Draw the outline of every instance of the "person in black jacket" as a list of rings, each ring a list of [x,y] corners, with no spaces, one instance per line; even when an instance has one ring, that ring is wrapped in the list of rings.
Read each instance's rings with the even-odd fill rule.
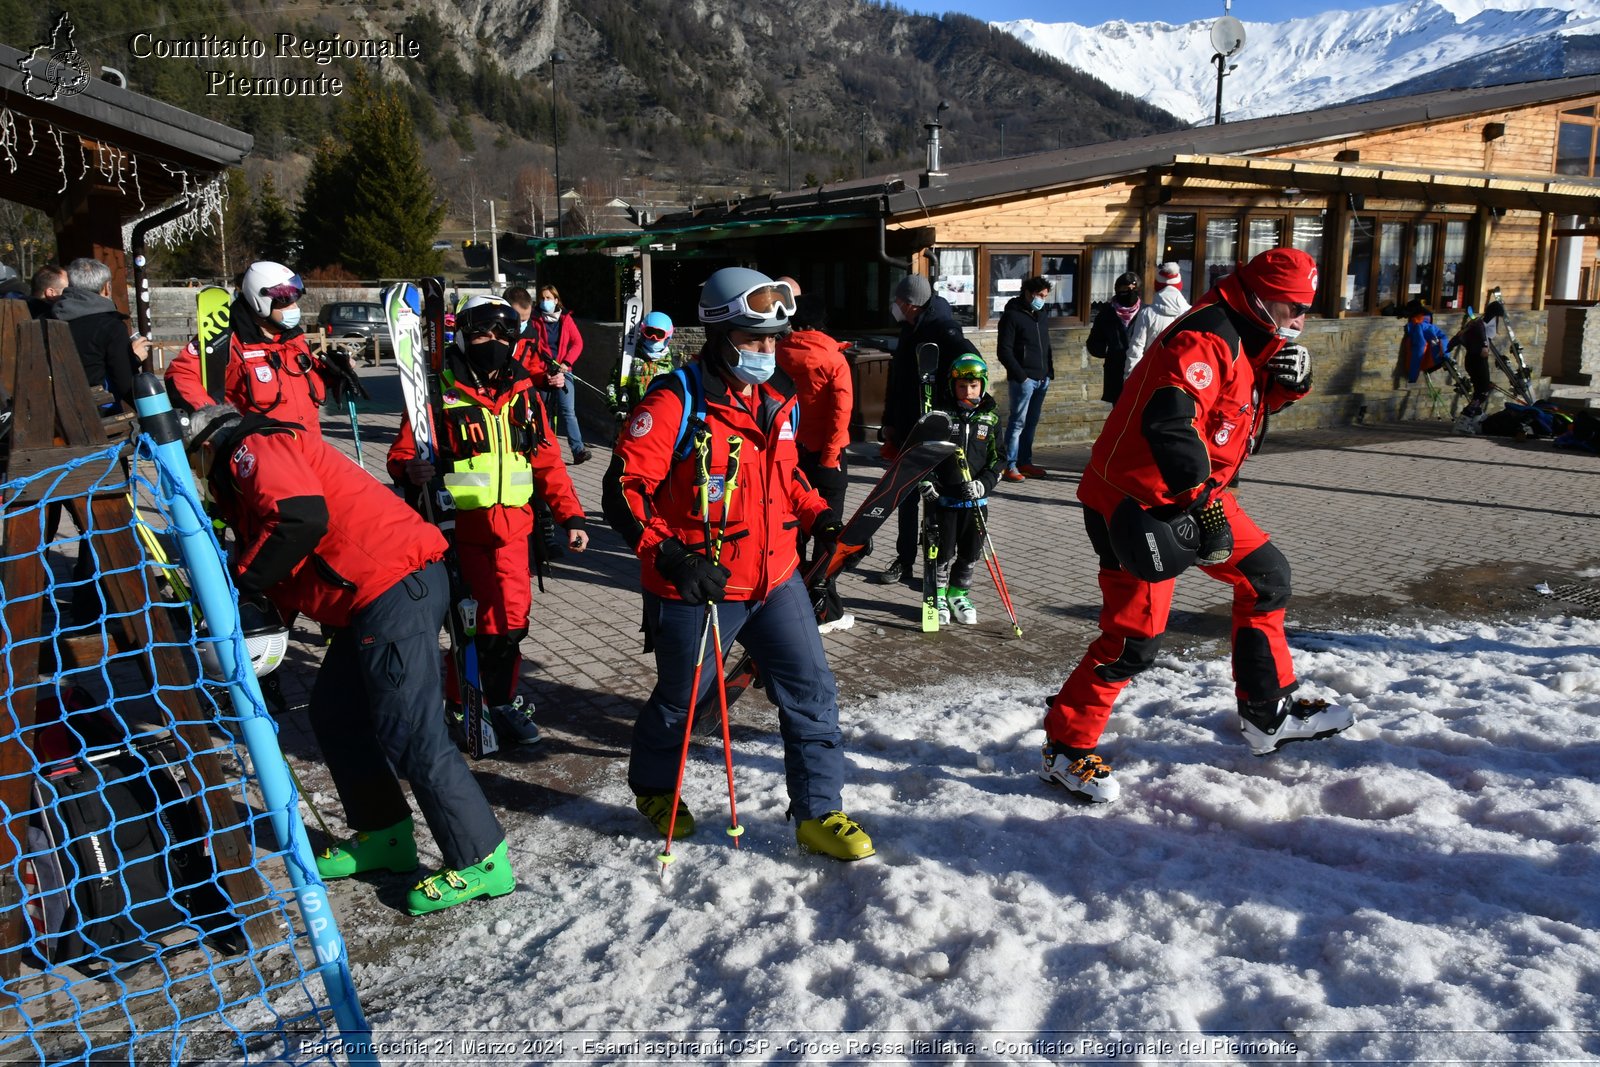
[[[946,407],[950,404],[949,369],[958,356],[975,350],[967,340],[947,300],[934,295],[928,277],[912,274],[901,279],[894,289],[891,311],[902,330],[890,363],[881,432],[882,454],[888,460],[897,456],[911,430],[925,409],[917,351],[923,344],[935,344],[939,350],[931,401],[932,407]],[[914,573],[919,527],[919,499],[913,494],[900,506],[895,557],[878,577],[880,584],[894,584]]]
[[[1140,307],[1140,280],[1138,275],[1130,271],[1122,274],[1115,280],[1113,300],[1104,306],[1094,320],[1086,344],[1090,355],[1104,361],[1103,391],[1102,400],[1113,404],[1121,393],[1124,380],[1130,323]]]
[[[148,340],[130,337],[126,315],[119,311],[110,296],[112,271],[108,266],[90,258],[78,258],[67,265],[68,285],[52,309],[52,317],[68,324],[90,387],[103,386],[117,403],[105,405],[105,410],[113,413],[125,406],[131,409],[133,376],[148,352]]]
[[[1005,468],[1002,475],[1007,481],[1020,482],[1028,476],[1040,477],[1048,472],[1032,463],[1033,442],[1048,385],[1053,377],[1052,349],[1048,333],[1048,318],[1043,311],[1052,285],[1043,276],[1035,276],[1024,281],[1021,294],[1006,303],[998,328],[998,355],[1007,372],[1009,392],[1009,412],[1004,441]]]

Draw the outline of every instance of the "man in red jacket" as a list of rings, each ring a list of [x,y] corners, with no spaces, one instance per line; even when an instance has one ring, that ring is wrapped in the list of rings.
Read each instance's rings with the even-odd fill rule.
[[[1242,731],[1254,754],[1266,755],[1287,742],[1324,737],[1347,728],[1354,720],[1346,708],[1291,698],[1297,684],[1284,632],[1284,611],[1290,592],[1289,562],[1225,489],[1244,460],[1259,418],[1304,396],[1312,385],[1308,355],[1295,343],[1318,285],[1315,261],[1303,251],[1280,248],[1264,252],[1221,282],[1173,324],[1134,369],[1093,448],[1078,491],[1088,535],[1100,562],[1101,632],[1050,704],[1041,776],[1092,802],[1110,802],[1121,792],[1108,764],[1094,752],[1120,690],[1153,662],[1166,626],[1177,573],[1197,561],[1208,576],[1233,586],[1233,667]]]
[[[199,452],[214,503],[237,537],[231,572],[242,596],[270,598],[288,619],[301,612],[333,633],[310,695],[310,720],[354,835],[317,856],[318,871],[327,880],[375,870],[411,872],[418,862],[410,809],[396,775],[406,778],[444,858],[445,867],[413,887],[406,904],[412,915],[436,911],[477,897],[502,895],[515,889],[504,833],[446,729],[439,671],[439,631],[448,603],[444,538],[393,493],[337,450],[303,428],[216,404],[193,413],[189,450]]]
[[[320,439],[319,409],[330,392],[346,387],[359,389],[347,355],[339,354],[342,365],[332,364],[311,352],[301,325],[299,302],[305,291],[301,277],[282,264],[262,260],[251,265],[242,278],[239,291],[231,307],[228,329],[211,353],[201,353],[198,336],[173,360],[164,377],[175,407],[189,412],[224,401],[244,413],[255,413],[298,424]]]
[[[690,691],[711,601],[716,601],[724,647],[706,653],[721,658],[736,637],[760,661],[769,696],[778,707],[790,804],[801,846],[847,861],[873,854],[870,836],[842,810],[844,763],[835,678],[829,669],[807,592],[797,574],[796,528],[809,532],[828,553],[839,536],[839,521],[797,469],[793,384],[776,368],[775,341],[795,311],[791,290],[754,270],[727,267],[714,273],[702,288],[698,311],[708,339],[693,363],[660,378],[634,409],[619,439],[605,482],[605,514],[641,560],[648,648],[654,648],[659,679],[635,725],[628,779],[640,811],[664,834],[676,810],[675,836],[692,834],[695,823],[684,803],[673,804],[684,732],[695,704],[712,687],[715,665],[707,664],[698,693]],[[730,478],[730,456],[737,447],[740,457]],[[707,475],[703,492],[696,479],[702,468]]]
[[[776,351],[777,365],[793,381],[801,415],[797,439],[800,469],[834,514],[842,517],[848,484],[846,450],[850,442],[850,422],[853,406],[853,382],[844,351],[849,345],[829,336],[826,331],[826,309],[821,297],[814,294],[798,295],[791,331],[778,337]],[[827,607],[822,620],[825,629],[847,629],[854,620],[844,614],[830,578],[827,591]],[[814,549],[810,559],[818,558]]]
[[[557,522],[567,531],[568,547],[581,553],[588,543],[583,512],[539,396],[537,379],[512,355],[519,326],[515,308],[497,297],[473,297],[457,316],[455,339],[446,347],[441,379],[443,406],[436,461],[455,506],[454,542],[463,580],[478,604],[476,645],[483,693],[493,708],[495,726],[527,744],[538,740],[538,732],[522,709],[513,706],[521,660],[520,641],[528,634],[531,594],[528,539],[533,529],[535,493],[550,504]],[[395,483],[409,489],[426,485],[435,476],[435,464],[419,459],[410,423],[405,421],[388,454],[388,470]]]

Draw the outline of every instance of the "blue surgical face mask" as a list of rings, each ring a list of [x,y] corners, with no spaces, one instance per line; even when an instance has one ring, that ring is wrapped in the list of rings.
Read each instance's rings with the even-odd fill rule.
[[[301,323],[302,317],[300,308],[296,305],[281,309],[281,317],[279,321],[284,329],[293,329]]]
[[[653,360],[658,359],[666,353],[669,346],[667,341],[662,340],[660,341],[643,341],[643,348],[648,358]]]
[[[731,369],[734,376],[740,381],[749,385],[758,385],[768,380],[776,370],[776,359],[775,352],[766,352],[735,348],[739,360]]]
[[[555,300],[545,299],[540,302],[540,307],[542,312],[547,315],[554,315],[557,309],[557,304]]]
[[[519,334],[525,333],[529,324],[529,320],[522,320],[519,324]]]
[[[1035,296],[1030,302],[1030,306],[1033,311],[1039,311],[1043,309],[1045,305],[1045,301],[1043,297]]]

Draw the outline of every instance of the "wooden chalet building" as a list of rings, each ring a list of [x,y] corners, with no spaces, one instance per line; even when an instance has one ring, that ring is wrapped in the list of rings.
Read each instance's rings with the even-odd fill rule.
[[[1158,263],[1178,261],[1191,299],[1256,253],[1275,246],[1300,247],[1319,259],[1323,284],[1304,337],[1317,361],[1318,394],[1287,413],[1289,425],[1319,425],[1413,414],[1422,392],[1394,381],[1400,325],[1392,315],[1414,296],[1428,302],[1447,331],[1497,286],[1546,390],[1552,378],[1584,386],[1600,355],[1600,333],[1580,309],[1600,295],[1597,237],[1600,233],[1600,75],[1371,101],[1005,159],[940,167],[935,126],[925,171],[710,205],[663,217],[643,233],[568,240],[568,250],[631,247],[645,254],[651,304],[692,325],[697,287],[714,268],[734,262],[795,279],[828,299],[834,332],[890,332],[889,293],[906,270],[929,275],[981,349],[992,352],[997,315],[1027,275],[1051,276],[1056,375],[1040,430],[1040,443],[1091,438],[1103,419],[1098,364],[1083,353],[1083,336],[1120,272],[1141,271],[1149,295]],[[862,420],[869,431],[878,414],[868,399]]]

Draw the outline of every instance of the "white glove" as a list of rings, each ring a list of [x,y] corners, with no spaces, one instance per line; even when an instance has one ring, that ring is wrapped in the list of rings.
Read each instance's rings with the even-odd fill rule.
[[[1294,392],[1301,393],[1309,391],[1312,379],[1311,361],[1308,350],[1298,343],[1287,343],[1267,363],[1267,371],[1272,379]]]
[[[930,504],[936,504],[940,498],[941,494],[937,486],[931,482],[922,482],[919,486],[920,492],[923,500]]]
[[[971,500],[975,500],[982,499],[985,495],[985,488],[981,481],[975,479],[964,482],[963,489],[963,493],[966,499]]]

